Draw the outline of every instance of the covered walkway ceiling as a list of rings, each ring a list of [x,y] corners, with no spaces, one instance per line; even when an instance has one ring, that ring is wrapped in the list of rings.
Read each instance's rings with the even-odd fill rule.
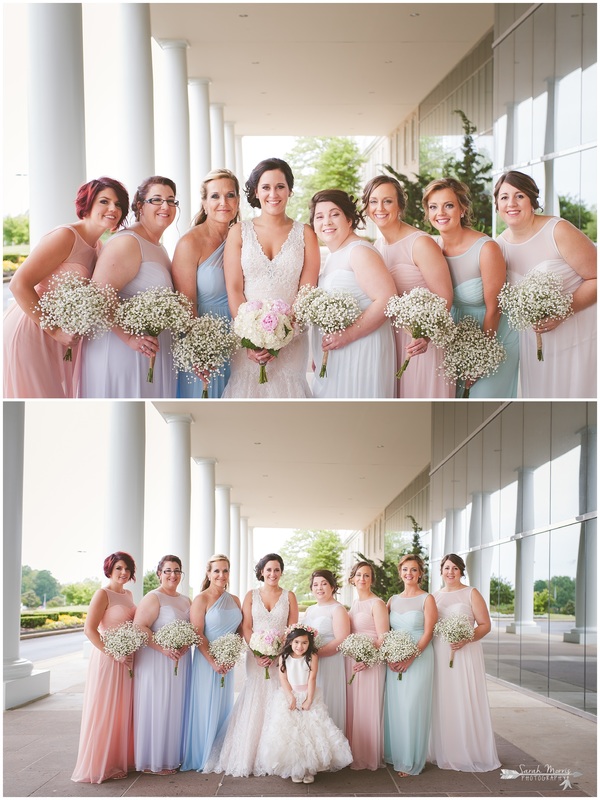
[[[252,526],[309,529],[361,529],[368,525],[430,462],[431,438],[431,404],[427,402],[313,402],[159,401],[153,404],[161,414],[191,414],[194,420],[191,430],[191,458],[217,458],[216,483],[232,486],[231,501],[241,504],[241,512]]]
[[[211,78],[210,102],[225,104],[225,121],[234,122],[237,135],[290,135],[295,136],[388,135],[493,26],[494,3],[225,3],[151,3],[151,29],[154,38],[187,40],[188,77]]]

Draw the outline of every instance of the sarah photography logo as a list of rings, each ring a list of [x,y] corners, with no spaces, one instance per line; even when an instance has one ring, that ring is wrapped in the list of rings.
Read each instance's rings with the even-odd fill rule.
[[[556,769],[548,764],[543,767],[539,765],[530,767],[526,765],[519,765],[519,770],[501,769],[501,779],[511,780],[517,779],[542,782],[559,781],[563,791],[573,788],[572,780],[580,777],[583,773],[567,769]]]

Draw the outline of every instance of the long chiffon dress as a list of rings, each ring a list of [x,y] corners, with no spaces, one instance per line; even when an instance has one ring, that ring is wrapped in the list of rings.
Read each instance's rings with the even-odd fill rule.
[[[319,374],[323,353],[321,348],[322,332],[316,327],[312,328],[312,351],[316,369],[313,380],[312,389],[314,398],[394,398],[395,346],[390,322],[387,318],[381,326],[367,335],[339,349],[329,352],[326,377],[320,379]],[[351,265],[352,254],[356,247],[374,248],[368,242],[354,240],[328,256],[318,286],[327,291],[342,290],[354,296],[363,312],[370,306],[372,301],[359,285]]]
[[[82,398],[174,398],[176,391],[176,380],[171,351],[171,333],[167,330],[158,335],[159,347],[155,362],[153,382],[148,382],[147,377],[150,361],[147,357],[132,349],[112,331],[97,339],[85,340],[83,348]],[[142,259],[137,276],[119,291],[121,299],[127,299],[141,291],[151,288],[162,287],[173,288],[171,273],[171,262],[163,245],[155,245],[133,231],[125,230],[114,235],[113,239],[123,236],[133,236],[139,244]]]
[[[486,686],[485,665],[481,641],[472,641],[454,653],[453,668],[449,667],[451,652],[449,644],[437,636],[433,637],[434,662],[434,674],[431,729],[428,760],[436,764],[439,768],[470,772],[488,772],[501,766],[496,749]],[[461,589],[449,592],[439,591],[434,594],[440,621],[452,615],[465,614],[472,625],[476,626],[471,601],[472,586]]]
[[[440,374],[443,357],[443,351],[430,343],[426,352],[412,358],[401,379],[395,379],[395,396],[399,398],[455,398],[455,384],[447,382],[444,376]],[[427,288],[426,282],[412,255],[414,245],[418,237],[428,235],[421,231],[415,231],[397,242],[388,245],[383,238],[376,240],[375,244],[395,282],[398,296],[407,293],[417,287]],[[394,328],[396,344],[396,372],[400,369],[406,358],[406,346],[410,344],[412,336],[404,330]]]
[[[350,768],[358,770],[363,769],[376,770],[383,765],[383,701],[386,667],[382,663],[358,672],[351,684],[347,686],[347,703],[346,734],[352,750],[353,761]],[[378,638],[373,615],[373,604],[380,601],[377,597],[362,601],[355,600],[350,608],[351,633],[367,634],[374,641]],[[347,681],[351,678],[354,661],[346,657],[346,669]]]
[[[477,239],[465,253],[457,256],[445,256],[450,270],[454,291],[453,305],[451,311],[454,321],[458,322],[466,316],[474,317],[482,327],[486,311],[480,265],[481,250],[486,243],[493,240],[486,236]],[[470,398],[513,398],[517,397],[519,357],[519,333],[510,328],[506,316],[501,314],[496,337],[506,350],[507,357],[494,374],[478,379],[471,388],[469,394]],[[463,384],[457,387],[457,396],[462,396]],[[441,237],[435,237],[438,244],[442,247]]]
[[[431,702],[434,662],[433,649],[430,643],[399,680],[398,674],[386,667],[385,709],[384,714],[384,756],[386,763],[391,763],[396,771],[417,775],[423,770],[427,755],[431,721]],[[424,632],[424,604],[429,595],[425,593],[412,598],[403,598],[397,595],[391,598],[390,613],[390,625],[392,630],[403,630],[409,633],[417,644]]]
[[[241,692],[236,701],[226,729],[217,737],[203,772],[221,772],[238,777],[266,774],[265,769],[257,762],[257,752],[265,722],[271,711],[274,696],[279,684],[276,663],[270,669],[270,680],[265,679],[265,669],[257,664],[253,654],[249,651],[246,656],[246,680]],[[275,606],[269,611],[265,608],[259,589],[254,589],[252,595],[252,608],[253,632],[277,630],[282,635],[287,624],[289,609],[288,591],[284,590]]]
[[[133,744],[133,680],[129,674],[129,667],[124,663],[118,662],[94,646],[90,658],[83,700],[82,718],[77,762],[71,780],[76,782],[99,783],[134,769]],[[105,588],[108,600],[108,606],[99,625],[100,632],[133,619],[136,609],[131,591],[126,590],[122,593]]]
[[[224,677],[224,687],[221,686],[221,675],[215,671],[197,647],[193,657],[192,677],[189,714],[185,742],[185,755],[181,771],[191,770],[202,771],[215,740],[226,729],[234,702],[234,674],[232,669]],[[221,596],[206,612],[203,636],[210,642],[228,633],[235,633],[242,620],[241,610],[228,592],[224,592]]]
[[[223,257],[225,242],[223,242],[206,260],[198,265],[196,274],[197,296],[197,315],[211,314],[231,320],[225,283],[223,267]],[[178,373],[177,390],[177,398],[188,399],[200,399],[204,388],[203,382],[192,373]],[[209,398],[221,398],[230,375],[230,365],[226,364],[222,370],[222,374],[214,374],[209,383],[208,394]]]
[[[334,655],[326,657],[319,657],[319,662],[317,676],[317,685],[323,693],[323,698],[330,716],[333,721],[343,733],[346,728],[346,684],[344,656],[339,652]],[[337,600],[327,604],[310,606],[305,613],[304,622],[317,630],[324,645],[335,639],[333,628],[333,614],[341,605]]]
[[[242,248],[241,253],[241,263],[244,280],[244,294],[246,301],[282,299],[290,305],[295,300],[304,263],[304,225],[299,222],[294,222],[289,234],[281,249],[272,260],[266,256],[257,237],[252,219],[241,223]],[[223,398],[305,398],[311,396],[306,377],[308,365],[308,338],[306,333],[297,334],[266,366],[267,383],[259,384],[259,365],[248,358],[245,348],[236,351],[231,362],[231,374]]]
[[[42,330],[21,308],[16,301],[9,305],[4,315],[3,336],[4,398],[73,398],[79,395],[81,369],[81,341],[71,347],[73,361],[63,361],[66,348]],[[85,278],[91,277],[101,246],[99,242],[94,248],[86,243],[74,227],[61,225],[75,233],[73,247],[67,259],[52,273],[36,286],[35,290],[40,297],[47,291],[53,278],[64,273],[74,273]]]
[[[521,393],[524,398],[596,398],[597,392],[597,304],[590,306],[570,316],[555,329],[542,335],[543,361],[537,361],[536,337],[532,327],[520,332],[520,369]],[[565,261],[558,250],[554,232],[560,218],[550,218],[546,224],[527,241],[517,244],[508,242],[502,233],[497,240],[507,264],[507,279],[510,284],[518,284],[532,270],[555,273],[563,277],[563,292],[573,293],[584,281]]]
[[[187,724],[191,671],[191,650],[187,651],[178,663],[177,675],[174,674],[175,662],[157,650],[147,647],[139,651],[136,657],[134,688],[134,734],[135,764],[138,771],[157,772],[179,768],[183,759],[183,740]],[[189,621],[190,599],[182,595],[172,597],[157,589],[153,591],[160,603],[160,613],[151,627],[153,632],[176,619]]]

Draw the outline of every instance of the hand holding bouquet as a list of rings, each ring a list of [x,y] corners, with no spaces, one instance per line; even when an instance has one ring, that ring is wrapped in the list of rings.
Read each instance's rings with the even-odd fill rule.
[[[253,632],[248,645],[256,657],[266,657],[272,659],[276,658],[279,654],[283,644],[283,640],[281,634],[276,630],[270,630],[266,631],[261,631]],[[270,679],[269,667],[265,666],[265,679]]]
[[[116,627],[104,630],[100,633],[100,637],[104,645],[104,651],[118,661],[123,660],[148,644],[148,634],[130,620]],[[130,667],[128,676],[133,677],[133,671]]]
[[[401,662],[413,657],[421,655],[417,644],[409,633],[403,630],[391,630],[384,634],[381,646],[379,652],[381,659],[390,664]],[[398,680],[402,680],[402,673],[398,671]]]
[[[248,349],[257,351],[266,350],[271,355],[276,357],[280,349],[292,341],[294,334],[291,319],[291,307],[282,300],[253,300],[241,304],[234,322],[234,332],[240,337],[242,346]],[[268,380],[264,363],[260,363],[259,384],[265,384]]]
[[[381,662],[380,653],[375,646],[372,640],[368,635],[354,633],[345,638],[337,648],[345,656],[351,658],[358,663],[364,663],[368,668]],[[347,683],[350,685],[357,674],[355,672]]]
[[[238,662],[245,649],[245,643],[242,637],[235,633],[227,633],[209,643],[209,653],[220,667],[232,668]],[[220,687],[224,689],[225,681],[225,676],[221,675]]]
[[[440,620],[434,625],[434,635],[439,637],[450,644],[454,644],[465,641],[472,641],[474,637],[474,630],[468,618],[465,614],[455,614]],[[449,667],[453,668],[454,652],[452,650]]]
[[[239,345],[236,335],[232,332],[230,322],[226,318],[209,314],[205,314],[197,318],[193,319],[189,327],[183,335],[174,339],[172,348],[174,367],[181,372],[203,373],[202,379],[204,386],[202,398],[208,397],[208,384],[210,380],[210,374],[222,374],[222,368],[229,360]]]
[[[195,628],[190,622],[180,619],[176,619],[171,622],[163,626],[153,634],[153,641],[161,647],[167,650],[178,651],[185,647],[189,647],[200,644],[202,640],[198,635]],[[178,675],[178,665],[179,657],[176,656],[174,674]]]
[[[470,385],[480,378],[493,374],[506,358],[506,351],[495,335],[488,335],[481,329],[476,319],[470,316],[465,316],[453,329],[444,349],[443,363],[441,369],[447,379],[451,381],[463,380],[466,386],[463,397],[468,398]]]

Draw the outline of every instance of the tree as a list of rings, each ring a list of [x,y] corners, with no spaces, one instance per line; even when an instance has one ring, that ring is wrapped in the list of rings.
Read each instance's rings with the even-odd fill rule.
[[[28,215],[23,214],[16,216],[7,216],[3,218],[3,244],[7,246],[23,244],[28,244],[30,240],[29,225],[29,220]]]
[[[60,594],[60,586],[58,582],[54,577],[49,570],[40,570],[35,574],[34,581],[34,590],[39,597],[43,599],[45,597],[48,601]]]
[[[93,595],[101,586],[100,581],[92,578],[86,578],[84,581],[70,584],[63,586],[63,593],[65,597],[65,605],[89,605]]]
[[[143,579],[143,595],[145,595],[149,592],[159,587],[160,583],[157,575],[155,571],[149,570],[144,574]]]
[[[534,602],[534,613],[539,614],[545,614],[548,612],[549,596],[548,591],[549,590],[545,589],[540,592],[534,591],[533,604]]]
[[[21,595],[21,603],[28,608],[38,608],[41,604],[40,599],[33,590],[28,590]]]
[[[375,573],[375,584],[371,589],[376,595],[387,601],[392,595],[401,593],[404,589],[404,584],[398,573],[398,562],[404,555],[413,554],[421,557],[426,568],[420,585],[424,588],[428,585],[428,574],[429,560],[427,552],[421,543],[420,534],[422,528],[411,514],[406,516],[412,521],[413,536],[410,544],[406,542],[399,548],[398,552],[391,554],[386,553],[383,560],[378,559],[379,564],[360,553],[357,554],[357,560],[361,560],[371,564]]]
[[[559,203],[560,217],[570,222],[579,229],[584,230],[595,218],[595,214],[593,210],[588,209],[586,205],[576,198],[569,195],[559,195],[558,199]]]
[[[406,174],[397,172],[387,163],[383,168],[387,172],[397,179],[404,190],[406,197],[406,205],[403,218],[407,223],[422,230],[426,227],[422,202],[423,195],[425,187],[435,178],[432,175],[425,173],[415,175],[414,179],[409,178]]]
[[[514,604],[514,590],[511,584],[492,574],[490,581],[490,595],[489,599],[490,605],[496,606],[503,605],[509,605]]]
[[[281,555],[286,566],[281,582],[281,586],[294,591],[301,603],[311,598],[310,585],[310,576],[315,569],[329,569],[339,578],[342,566],[341,559],[343,545],[337,532],[329,530],[296,530],[281,549]]]
[[[538,580],[534,583],[534,592],[540,594],[545,591],[548,598],[548,607],[550,611],[565,613],[571,613],[564,608],[571,608],[571,602],[574,606],[575,599],[576,585],[574,578],[568,576],[551,576],[550,581]]]

